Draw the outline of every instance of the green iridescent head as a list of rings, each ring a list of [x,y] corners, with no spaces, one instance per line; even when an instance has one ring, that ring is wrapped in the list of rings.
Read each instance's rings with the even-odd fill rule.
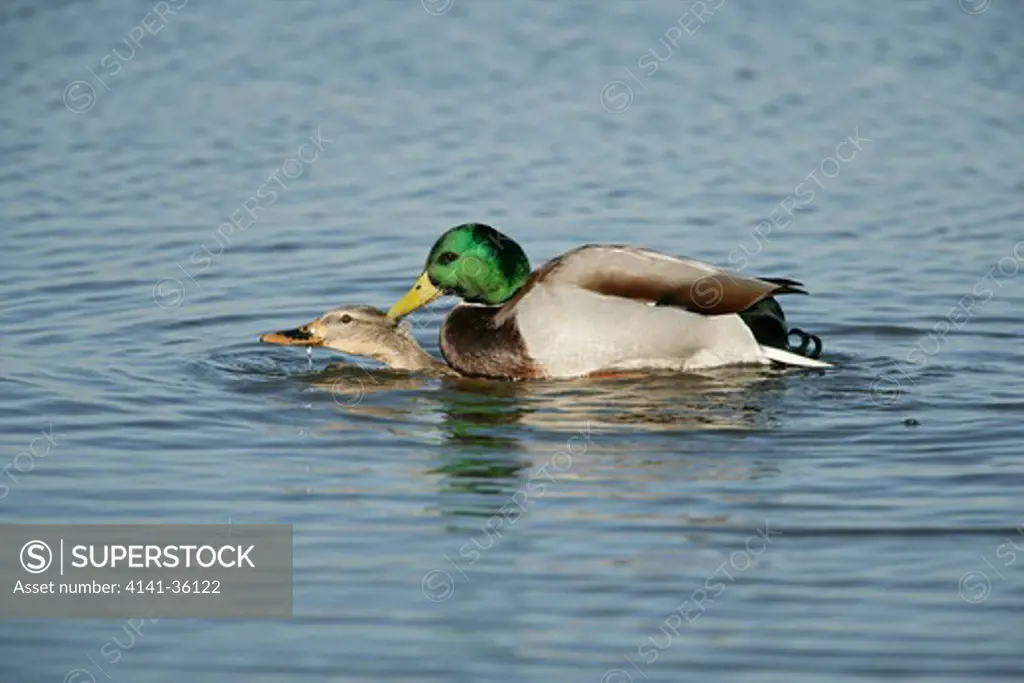
[[[440,236],[429,253],[423,273],[417,282],[402,299],[391,308],[388,316],[400,318],[424,306],[443,294],[456,295],[468,302],[496,305],[509,301],[526,283],[531,273],[529,261],[524,251],[515,241],[492,227],[477,223],[458,225]]]
[[[513,297],[526,282],[531,272],[529,260],[522,248],[512,239],[492,227],[477,222],[457,226],[445,232],[435,243],[426,260],[425,271],[433,285],[446,294],[453,294],[467,301],[492,305],[500,304]]]

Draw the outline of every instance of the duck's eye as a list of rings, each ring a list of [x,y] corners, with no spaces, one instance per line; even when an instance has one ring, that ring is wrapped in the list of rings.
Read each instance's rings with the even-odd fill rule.
[[[440,265],[448,265],[458,259],[458,254],[451,252],[444,252],[438,256],[437,261]]]
[[[352,316],[348,314],[344,314],[340,319],[341,324],[347,324],[351,322],[352,322]]]

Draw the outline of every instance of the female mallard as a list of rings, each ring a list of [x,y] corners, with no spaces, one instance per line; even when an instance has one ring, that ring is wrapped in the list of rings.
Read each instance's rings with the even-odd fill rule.
[[[698,261],[677,258],[643,248],[615,245],[588,245],[569,251],[532,273],[527,255],[515,241],[486,224],[464,224],[448,230],[433,244],[420,279],[387,315],[398,319],[448,293],[464,299],[446,318],[440,333],[440,349],[451,367],[463,375],[507,379],[564,378],[639,369],[691,370],[731,364],[776,362],[807,367],[828,367],[829,364],[760,343],[740,313],[748,314],[761,302],[769,302],[773,295],[804,292],[794,280],[745,277]]]
[[[457,376],[455,372],[421,348],[409,328],[379,309],[365,305],[342,306],[327,312],[307,324],[294,328],[264,334],[260,338],[260,342],[281,345],[331,348],[350,355],[373,358],[394,369],[440,376]]]

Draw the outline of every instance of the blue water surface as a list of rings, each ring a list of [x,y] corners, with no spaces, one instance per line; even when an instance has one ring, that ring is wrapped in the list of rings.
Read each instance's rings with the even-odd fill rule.
[[[371,3],[7,0],[0,9],[0,174],[0,517],[6,523],[282,523],[295,525],[294,620],[0,621],[0,679],[6,682],[305,681],[811,682],[1024,680],[1024,473],[1021,381],[1022,345],[1024,6],[1008,0],[934,0],[766,3],[749,0],[542,1],[386,0]],[[256,337],[344,303],[391,304],[412,284],[436,235],[466,220],[488,222],[516,237],[537,264],[586,241],[627,242],[805,283],[813,296],[784,299],[790,323],[821,336],[834,369],[823,373],[732,371],[638,380],[517,384],[422,380],[371,370],[356,382],[338,354],[261,346]],[[418,319],[418,336],[432,352],[447,302]],[[54,433],[49,449],[18,460],[42,430]]]

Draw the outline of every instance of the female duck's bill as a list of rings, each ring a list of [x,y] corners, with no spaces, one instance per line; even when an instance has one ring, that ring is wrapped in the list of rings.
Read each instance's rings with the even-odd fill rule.
[[[322,346],[324,342],[323,338],[310,332],[308,324],[300,327],[296,328],[267,333],[260,336],[261,342],[279,345],[312,346]]]

